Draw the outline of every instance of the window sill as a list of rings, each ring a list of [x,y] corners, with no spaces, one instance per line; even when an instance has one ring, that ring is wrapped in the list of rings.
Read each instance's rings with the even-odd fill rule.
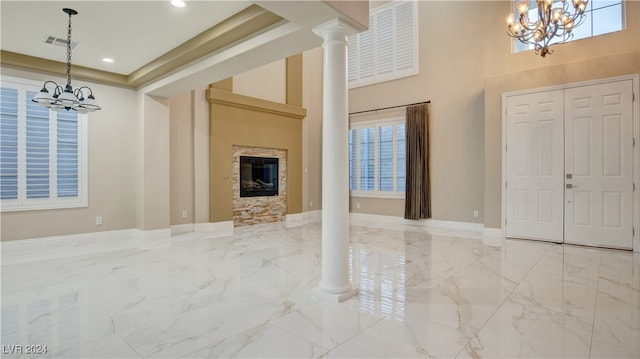
[[[405,192],[392,192],[370,191],[350,191],[350,197],[367,198],[393,199],[400,199],[405,200]]]
[[[77,208],[87,208],[88,204],[85,202],[76,202],[70,203],[57,203],[53,204],[51,203],[43,204],[45,203],[37,204],[25,204],[21,205],[17,204],[4,204],[0,203],[0,213],[20,212],[31,211],[51,210],[55,210]]]

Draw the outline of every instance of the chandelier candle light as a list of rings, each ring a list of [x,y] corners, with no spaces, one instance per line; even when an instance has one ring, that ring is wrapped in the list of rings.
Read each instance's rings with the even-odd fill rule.
[[[81,114],[85,114],[89,112],[93,112],[102,109],[97,103],[91,89],[87,86],[83,86],[74,90],[71,85],[71,78],[70,74],[71,66],[71,16],[79,13],[75,10],[67,8],[63,8],[63,12],[69,15],[67,38],[67,56],[66,67],[67,83],[64,88],[53,81],[46,81],[40,91],[32,100],[32,101],[49,108],[57,112],[63,109],[68,110],[74,110]],[[48,84],[53,86],[53,95],[51,95],[47,89]],[[85,91],[88,91],[88,95],[85,99]]]
[[[552,54],[554,51],[549,49],[550,45],[567,42],[573,38],[572,30],[583,23],[586,16],[584,13],[587,6],[588,0],[563,0],[556,2],[562,6],[554,7],[554,0],[536,0],[538,8],[538,19],[534,21],[529,20],[529,0],[521,0],[515,5],[519,16],[516,20],[514,13],[510,13],[504,18],[508,27],[507,34],[512,37],[525,44],[530,44],[534,46],[535,54],[544,57],[548,54]],[[573,7],[573,13],[569,12],[570,8],[569,2]],[[555,39],[558,41],[551,43]]]

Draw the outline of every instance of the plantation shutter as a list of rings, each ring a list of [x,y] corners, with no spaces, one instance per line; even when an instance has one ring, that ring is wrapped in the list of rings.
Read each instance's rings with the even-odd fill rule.
[[[417,49],[417,1],[396,1],[370,10],[369,29],[361,33],[350,36],[348,42],[348,78],[350,88],[371,84],[414,75],[418,73]]]
[[[79,193],[78,185],[79,171],[78,122],[78,117],[76,111],[59,112],[57,119],[57,197],[77,197]]]
[[[357,129],[350,129],[349,132],[349,190],[357,190]]]
[[[379,191],[394,191],[394,185],[393,181],[394,173],[394,158],[393,135],[393,128],[392,124],[387,126],[382,126],[378,127],[379,148],[378,163],[379,171],[378,175]]]
[[[0,88],[0,199],[5,200],[14,200],[18,199],[18,90],[9,88]]]
[[[55,112],[32,101],[33,97],[38,93],[39,86],[26,79],[3,77],[0,92],[0,212],[13,211],[84,207],[87,205],[86,138],[87,134],[86,115],[79,114],[75,111],[65,111]]]
[[[50,198],[50,156],[49,145],[50,141],[49,116],[49,109],[41,106],[33,101],[27,101],[26,128],[26,199],[33,199]],[[31,99],[37,92],[27,91],[27,98]]]
[[[406,172],[406,139],[405,124],[396,125],[396,151],[397,149],[396,163],[397,191],[401,192],[405,192]]]
[[[364,128],[359,130],[358,136],[360,148],[359,147],[360,161],[360,186],[359,190],[365,191],[366,190],[375,190],[375,137],[374,139],[375,133],[374,128]]]

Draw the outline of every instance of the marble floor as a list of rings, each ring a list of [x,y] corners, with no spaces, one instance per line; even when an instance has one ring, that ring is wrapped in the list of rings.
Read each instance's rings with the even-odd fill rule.
[[[238,228],[232,237],[215,238],[193,233],[149,239],[124,231],[118,236],[82,238],[77,236],[53,241],[34,241],[2,246],[1,319],[2,357],[42,357],[25,352],[46,345],[46,357],[119,358],[236,358],[378,358],[640,358],[640,256],[636,253],[514,240],[492,240],[470,233],[412,227],[376,228],[351,225],[351,281],[360,288],[360,295],[340,304],[318,301],[311,296],[320,279],[320,223],[291,228],[278,224]]]

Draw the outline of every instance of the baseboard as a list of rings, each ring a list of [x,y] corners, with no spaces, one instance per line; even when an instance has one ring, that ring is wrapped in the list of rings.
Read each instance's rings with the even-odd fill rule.
[[[312,211],[308,211],[303,213],[303,216],[304,224],[314,223],[321,222],[322,214],[322,210],[314,210]]]
[[[171,234],[172,236],[187,233],[194,232],[196,226],[192,223],[188,223],[186,224],[172,225],[170,229],[171,229]]]
[[[501,228],[489,228],[485,227],[483,231],[483,235],[484,237],[495,238],[504,238],[504,230]]]
[[[380,215],[357,213],[350,213],[350,223],[357,225],[377,226],[384,225],[402,225],[442,229],[478,232],[482,233],[484,228],[483,224],[479,223],[460,222],[428,219],[416,220],[408,220],[401,217]]]
[[[33,238],[4,241],[0,242],[1,247],[6,247],[18,245],[24,245],[46,243],[51,243],[62,240],[85,239],[98,239],[131,238],[136,236],[140,230],[138,229],[132,228],[130,229],[126,229],[107,231],[93,232],[65,235]]]
[[[302,226],[305,222],[304,221],[304,214],[302,213],[298,213],[294,214],[287,214],[286,217],[286,227],[289,228]]]
[[[171,229],[165,229],[145,231],[135,228],[130,229],[96,232],[58,236],[43,237],[30,239],[6,241],[1,242],[1,248],[3,255],[3,264],[10,264],[23,263],[66,257],[71,253],[75,256],[89,255],[102,252],[111,252],[122,249],[138,248],[144,249],[164,247],[170,245],[171,237]],[[89,243],[92,245],[82,245]]]
[[[231,236],[234,234],[234,225],[233,221],[222,221],[220,222],[196,223],[195,226],[195,231],[198,233],[205,233],[213,238]]]

